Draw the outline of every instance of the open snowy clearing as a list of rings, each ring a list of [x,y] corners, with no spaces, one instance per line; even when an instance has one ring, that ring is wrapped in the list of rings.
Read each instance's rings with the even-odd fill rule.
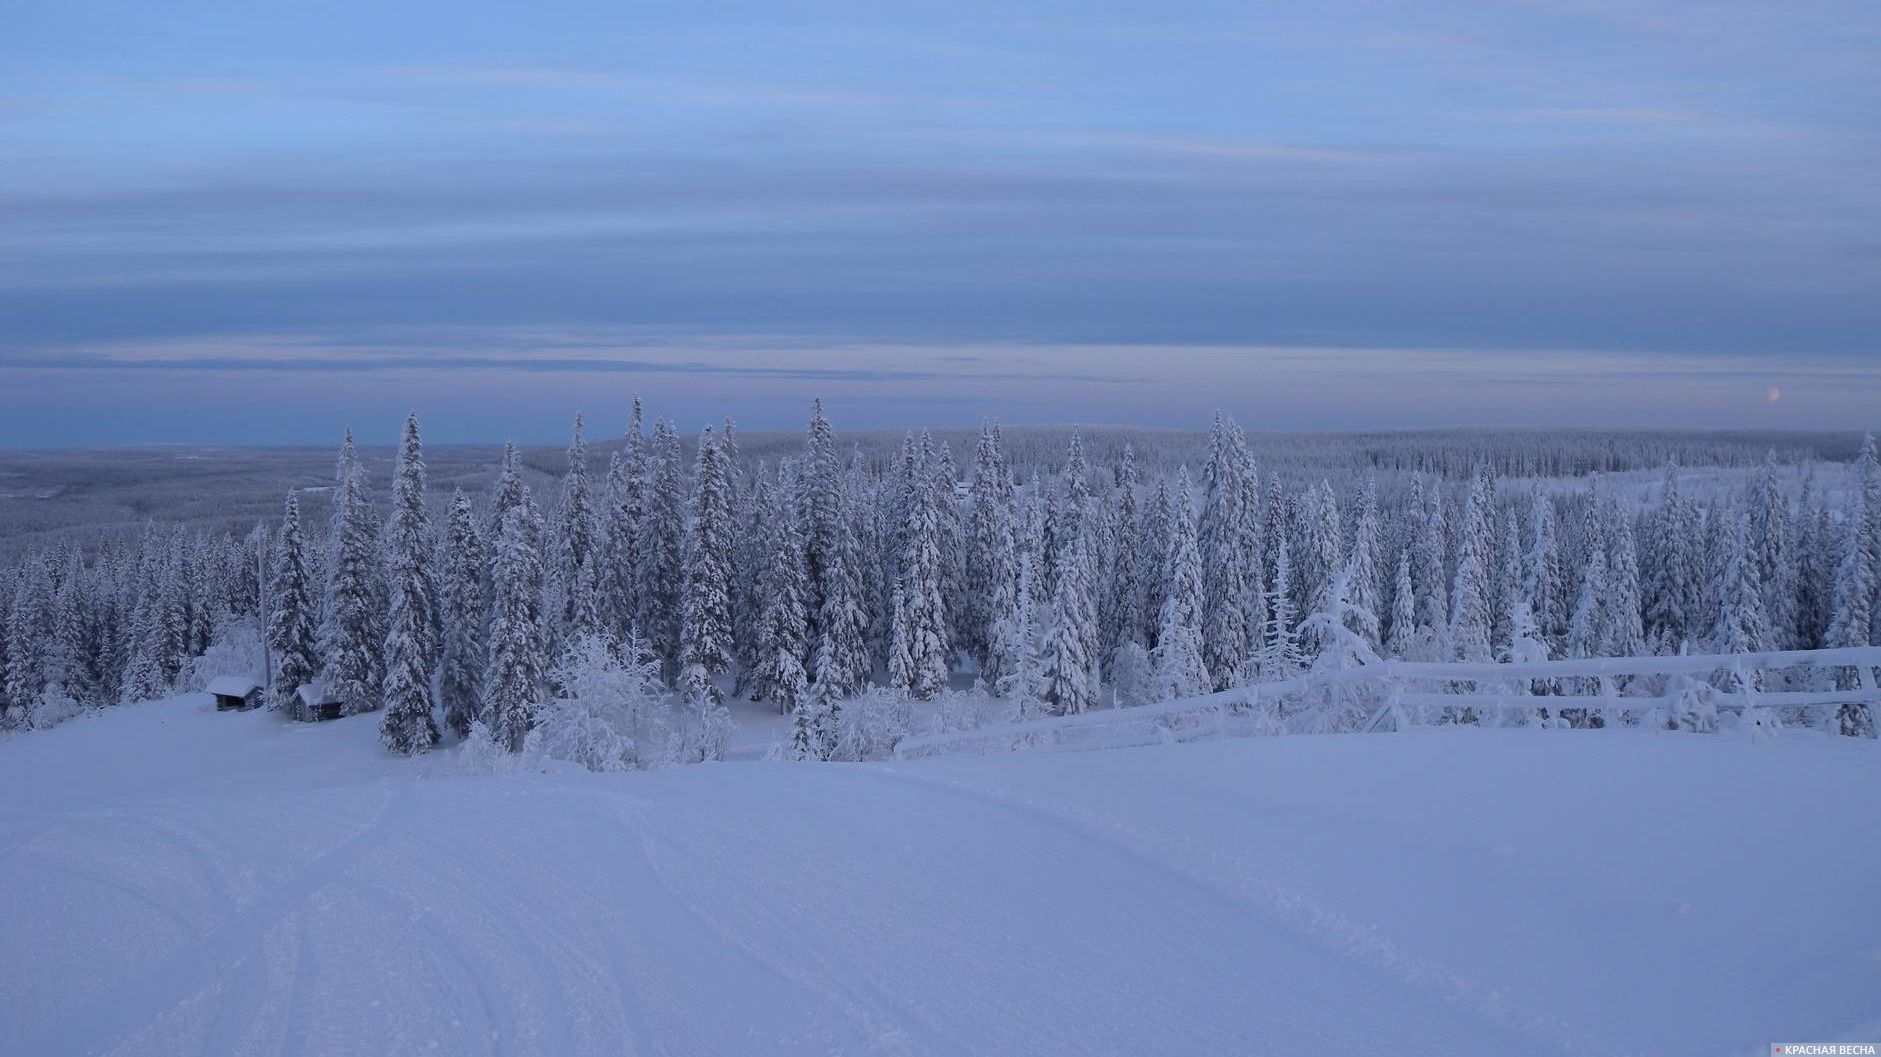
[[[1073,754],[954,758],[895,764],[719,764],[631,774],[453,775],[454,751],[411,762],[384,755],[374,717],[292,726],[267,713],[216,714],[203,696],[118,709],[0,747],[0,1054],[1116,1053],[1764,1054],[1771,1040],[1881,1036],[1881,759],[1875,742],[1792,734],[1775,741],[1614,731],[1472,731],[1258,739]]]

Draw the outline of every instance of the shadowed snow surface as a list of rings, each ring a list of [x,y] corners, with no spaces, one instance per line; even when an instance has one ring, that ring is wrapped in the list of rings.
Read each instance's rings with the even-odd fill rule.
[[[639,774],[454,775],[455,751],[407,762],[382,753],[373,716],[300,727],[263,713],[220,714],[196,696],[125,708],[0,745],[0,1054],[1303,1054],[1766,1053],[1770,1040],[1857,1037],[1881,1023],[1881,755],[1873,744],[1799,734],[1765,745],[1723,736],[1463,730],[1250,740],[1102,752],[854,765],[731,763]]]

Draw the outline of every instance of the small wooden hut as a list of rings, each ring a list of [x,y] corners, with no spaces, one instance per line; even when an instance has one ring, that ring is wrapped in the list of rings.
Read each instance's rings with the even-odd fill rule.
[[[249,676],[223,675],[210,680],[206,689],[213,696],[218,710],[243,710],[260,706],[263,702],[263,685],[260,680]]]
[[[311,722],[338,719],[342,713],[342,702],[322,684],[304,684],[298,688],[295,697],[295,719]]]

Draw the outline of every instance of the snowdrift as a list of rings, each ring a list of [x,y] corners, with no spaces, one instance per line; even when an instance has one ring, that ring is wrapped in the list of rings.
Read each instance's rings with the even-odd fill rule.
[[[889,764],[717,764],[637,774],[456,775],[449,751],[411,762],[379,751],[375,716],[300,727],[263,713],[219,714],[202,695],[117,710],[0,745],[0,1054],[830,1054],[1766,1054],[1771,1040],[1881,1036],[1881,758],[1875,742],[1791,732],[1773,741],[1629,731],[1432,730],[1393,734],[1248,739],[1075,754],[948,758]]]

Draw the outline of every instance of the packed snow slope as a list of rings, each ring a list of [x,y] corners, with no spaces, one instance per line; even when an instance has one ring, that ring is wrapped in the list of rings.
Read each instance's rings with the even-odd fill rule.
[[[453,751],[412,762],[383,754],[372,717],[298,727],[266,714],[221,714],[198,696],[121,709],[0,745],[0,1046],[1,1054],[1317,1054],[1767,1054],[1770,1041],[1881,1036],[1881,756],[1873,743],[1800,734],[1761,744],[1725,736],[1467,730],[1247,740],[1089,753],[941,759],[900,765],[728,763],[637,774],[455,775]]]

